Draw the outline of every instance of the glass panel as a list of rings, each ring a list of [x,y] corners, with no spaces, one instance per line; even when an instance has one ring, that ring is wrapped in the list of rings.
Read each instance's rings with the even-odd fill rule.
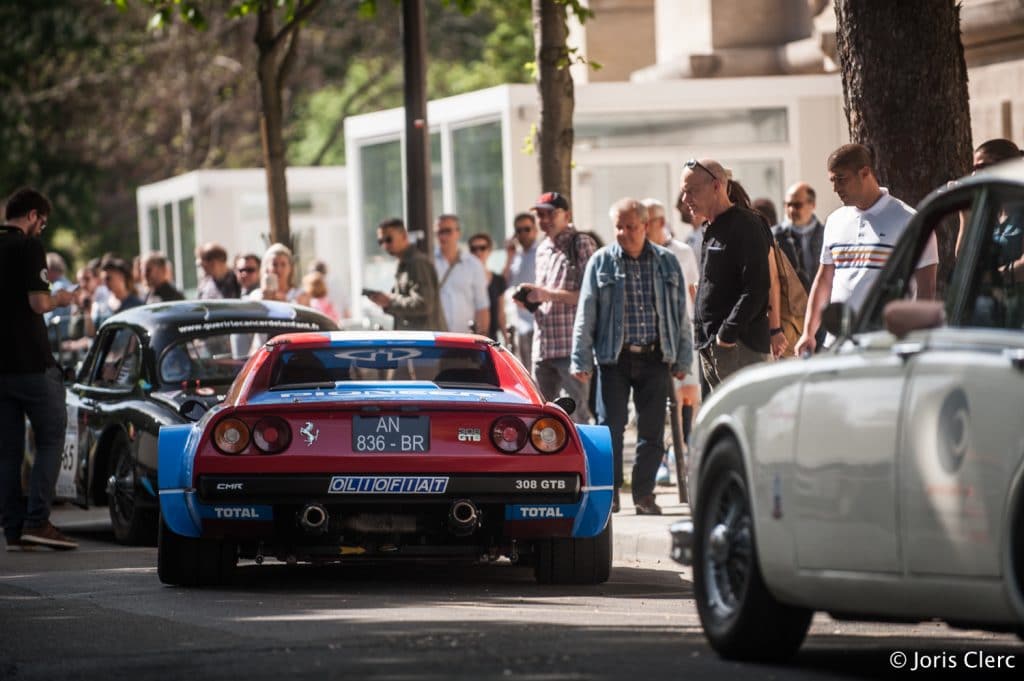
[[[456,387],[468,385],[476,387],[498,387],[498,381],[495,368],[488,351],[462,347],[409,346],[403,347],[389,345],[376,347],[348,347],[284,352],[274,369],[270,387],[280,389],[290,386],[329,383],[344,381],[401,381],[414,380],[435,382],[441,387]]]
[[[140,346],[137,336],[128,329],[120,329],[116,333],[103,359],[95,385],[102,387],[132,387],[139,373]]]
[[[980,226],[987,232],[972,280],[971,291],[967,307],[967,325],[1015,330],[1024,329],[1024,197],[996,199],[996,209]]]
[[[459,216],[464,239],[478,232],[485,232],[490,234],[495,243],[503,244],[505,235],[504,214],[503,163],[500,121],[453,130],[452,135],[456,211]]]
[[[443,191],[443,172],[441,150],[441,136],[439,132],[435,132],[430,135],[431,182],[432,190],[431,198],[432,202],[432,211],[435,215],[444,212]]]
[[[162,227],[165,239],[166,249],[166,254],[173,262],[177,262],[181,261],[177,248],[173,226],[173,204],[168,203],[163,205],[163,214],[164,218]],[[190,259],[194,256],[193,252],[186,255]],[[189,269],[196,269],[193,266]]]
[[[197,269],[190,264],[196,247],[194,200],[190,197],[179,202],[179,209],[180,231],[182,246],[182,253],[181,262],[176,262],[172,256],[172,261],[176,267],[180,269],[182,286],[187,295],[193,296],[198,284]]]
[[[670,168],[668,163],[647,163],[647,164],[595,167],[578,177],[578,183],[588,185],[588,190],[577,192],[577,198],[590,202],[588,206],[578,201],[573,213],[577,229],[591,230],[599,234],[606,245],[615,239],[608,210],[620,198],[629,196],[639,199],[650,197],[657,198],[667,207],[673,206],[675,197],[668,197]]]
[[[782,108],[637,113],[615,120],[605,115],[598,119],[588,120],[586,116],[578,116],[575,122],[575,144],[590,148],[651,147],[686,145],[734,144],[783,143],[788,141],[787,109]]]
[[[360,147],[360,163],[362,170],[362,226],[365,264],[363,271],[363,284],[369,288],[391,290],[396,261],[380,249],[377,243],[376,228],[378,223],[386,218],[404,215],[403,170],[400,141],[396,140]]]
[[[723,159],[722,164],[731,170],[733,178],[740,182],[752,200],[763,197],[769,198],[775,204],[777,217],[783,215],[781,209],[781,202],[784,195],[782,161],[774,159],[745,160],[741,159]],[[666,206],[674,206],[675,196],[673,196]]]
[[[148,209],[148,230],[150,246],[150,250],[155,251],[161,250],[160,235],[159,211],[158,207],[154,206]]]

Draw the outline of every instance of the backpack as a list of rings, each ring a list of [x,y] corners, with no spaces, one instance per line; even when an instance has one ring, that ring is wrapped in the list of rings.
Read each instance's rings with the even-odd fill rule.
[[[787,256],[782,252],[782,248],[769,233],[770,237],[778,275],[780,292],[780,320],[783,332],[792,351],[803,332],[805,315],[808,303],[808,295],[801,279]]]
[[[594,231],[578,231],[577,229],[571,238],[567,255],[570,267],[579,270],[579,250],[582,237],[589,237],[595,244],[594,250],[601,248],[604,244],[600,237]],[[580,273],[581,278],[583,273]]]

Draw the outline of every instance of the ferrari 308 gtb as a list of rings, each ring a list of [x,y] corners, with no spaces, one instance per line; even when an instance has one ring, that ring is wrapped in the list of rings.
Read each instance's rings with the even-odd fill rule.
[[[203,415],[198,405],[184,405],[181,411],[198,410],[199,421],[160,430],[158,479],[162,521],[159,534],[158,575],[167,584],[193,585],[223,582],[241,559],[299,562],[374,561],[395,559],[495,561],[503,557],[532,568],[541,583],[602,583],[609,578],[612,544],[611,507],[613,489],[610,439],[606,427],[573,424],[571,399],[547,404],[527,372],[508,350],[481,336],[424,332],[332,332],[281,335],[267,342],[241,370],[224,401]]]

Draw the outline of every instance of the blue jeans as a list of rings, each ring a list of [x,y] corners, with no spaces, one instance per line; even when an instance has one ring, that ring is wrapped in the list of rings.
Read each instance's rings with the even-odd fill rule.
[[[552,401],[558,397],[562,388],[576,403],[576,407],[571,417],[577,424],[591,424],[591,414],[587,403],[589,386],[576,378],[570,373],[570,358],[562,358],[538,360],[533,364],[533,374],[541,393],[547,401]]]
[[[667,403],[671,386],[669,369],[658,352],[647,354],[634,354],[624,351],[615,364],[603,364],[598,367],[599,380],[597,405],[598,423],[610,427],[614,459],[615,487],[620,488],[623,483],[623,446],[624,432],[628,416],[628,400],[632,391],[637,417],[637,450],[632,471],[632,496],[635,501],[654,493],[658,468],[664,454],[664,431]]]
[[[0,514],[7,539],[19,539],[23,526],[36,527],[48,521],[63,452],[66,424],[65,393],[60,369],[53,367],[42,373],[20,374],[0,374]],[[23,495],[21,484],[21,470],[24,454],[26,415],[32,425],[36,447],[27,500]]]

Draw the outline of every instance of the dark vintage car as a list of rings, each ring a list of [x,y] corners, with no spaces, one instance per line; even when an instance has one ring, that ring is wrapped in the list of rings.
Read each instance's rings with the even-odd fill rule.
[[[57,497],[83,507],[108,504],[115,536],[122,543],[140,543],[155,540],[158,514],[157,483],[157,438],[160,427],[188,422],[179,412],[190,398],[210,407],[222,398],[248,357],[268,339],[282,333],[337,329],[334,321],[310,309],[277,302],[220,300],[164,303],[135,308],[116,315],[104,323],[67,392],[67,433],[57,485]]]

